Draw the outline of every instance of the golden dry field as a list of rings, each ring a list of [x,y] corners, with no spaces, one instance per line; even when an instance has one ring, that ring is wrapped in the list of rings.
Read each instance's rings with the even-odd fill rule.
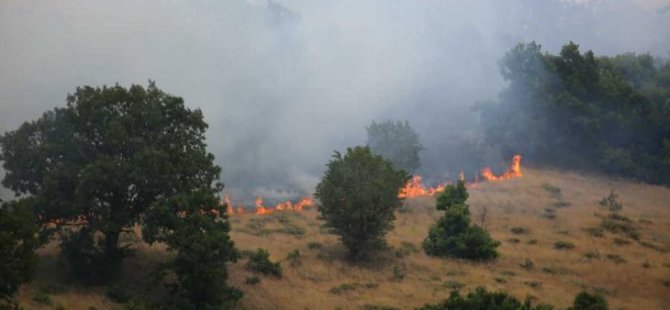
[[[239,215],[232,217],[232,236],[240,250],[268,249],[273,260],[282,261],[283,277],[279,279],[261,275],[259,284],[246,284],[246,279],[255,275],[244,267],[246,258],[231,265],[229,283],[245,291],[238,309],[409,309],[445,299],[453,288],[468,291],[478,286],[493,290],[506,291],[522,299],[529,295],[542,302],[561,307],[568,307],[581,289],[605,295],[612,309],[669,309],[670,302],[670,188],[551,170],[526,169],[524,177],[503,182],[481,183],[471,188],[469,201],[473,222],[479,224],[486,209],[484,225],[500,243],[500,258],[493,262],[483,263],[427,257],[420,246],[430,225],[440,216],[431,197],[407,199],[403,212],[398,212],[394,230],[386,236],[391,248],[364,264],[351,264],[345,260],[343,248],[335,237],[323,229],[314,209],[298,213],[278,212],[265,216]],[[41,265],[36,280],[20,289],[20,304],[27,309],[121,309],[122,305],[111,302],[106,295],[107,287],[90,288],[71,283],[64,266],[58,258],[57,245],[51,244],[40,251]],[[149,298],[161,295],[160,285],[152,282],[151,270],[169,255],[162,246],[137,245],[137,255],[125,261],[123,283],[133,283],[125,288],[135,295]],[[615,190],[624,206],[619,213],[631,220],[630,226],[639,233],[638,241],[625,234],[597,229],[610,212],[597,203],[611,191]],[[50,305],[35,301],[37,295],[48,293]],[[299,250],[299,259],[287,259],[287,254]],[[564,248],[556,248],[555,242],[563,242]],[[558,187],[560,194],[550,193]]]

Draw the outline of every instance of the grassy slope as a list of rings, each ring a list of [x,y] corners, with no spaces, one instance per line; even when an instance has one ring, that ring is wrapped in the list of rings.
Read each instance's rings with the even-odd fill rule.
[[[343,260],[343,250],[336,238],[321,230],[315,209],[300,213],[275,214],[264,217],[250,215],[233,217],[233,238],[240,249],[268,248],[274,260],[283,260],[291,250],[297,249],[301,252],[300,265],[292,266],[287,262],[283,262],[284,276],[281,280],[264,276],[258,285],[245,285],[245,279],[254,274],[244,269],[245,259],[231,266],[231,283],[245,291],[240,309],[359,309],[367,305],[389,306],[406,309],[441,300],[449,294],[450,286],[463,284],[462,290],[469,290],[477,286],[507,291],[521,298],[531,295],[544,302],[563,307],[568,306],[577,292],[583,289],[605,293],[613,309],[661,309],[670,303],[670,289],[661,282],[670,279],[670,255],[633,242],[627,245],[615,245],[613,234],[605,233],[604,237],[594,237],[583,229],[597,226],[600,220],[595,213],[606,215],[607,211],[598,206],[597,201],[615,188],[624,206],[622,214],[632,219],[641,232],[641,239],[670,249],[670,189],[661,187],[545,170],[527,170],[524,178],[501,183],[481,184],[471,190],[470,202],[473,219],[477,220],[485,206],[488,210],[486,225],[495,239],[502,241],[500,248],[501,258],[491,263],[473,263],[464,261],[429,258],[419,249],[429,227],[440,214],[433,207],[433,199],[429,197],[411,199],[406,202],[409,212],[398,214],[394,230],[387,238],[393,248],[366,264],[352,265]],[[165,250],[159,246],[141,246],[137,256],[126,263],[123,278],[132,284],[127,288],[136,294],[151,295],[154,290],[147,275],[152,266],[165,258]],[[67,309],[105,309],[117,307],[104,296],[105,288],[89,288],[68,284],[64,293],[52,294],[53,305],[61,304]],[[35,283],[22,287],[19,298],[26,309],[43,307],[31,299],[39,288],[48,283],[59,283],[67,276],[56,258],[56,247],[52,245],[41,251],[43,263]],[[570,207],[554,208],[555,199],[542,186],[546,183],[559,187]],[[620,255],[626,263],[618,263],[606,258],[588,259],[583,255],[588,252]],[[555,241],[568,241],[576,246],[569,250],[554,250]],[[333,287],[356,283],[353,289],[337,293],[330,292]],[[528,234],[514,235],[509,229],[517,226],[528,228]],[[531,271],[519,265],[528,258],[535,264]],[[546,208],[554,209],[555,219],[545,218]],[[309,247],[308,243],[318,243],[321,247]],[[645,260],[651,264],[650,268],[642,267]],[[303,235],[297,227],[306,229]],[[419,250],[412,253],[412,245]]]

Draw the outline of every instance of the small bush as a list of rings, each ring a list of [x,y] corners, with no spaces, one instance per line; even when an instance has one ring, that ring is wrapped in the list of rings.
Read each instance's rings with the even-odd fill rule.
[[[536,289],[540,288],[542,286],[542,282],[540,281],[526,281],[523,283],[530,287]]]
[[[399,308],[391,307],[392,306],[380,305],[366,304],[363,306],[363,310],[399,310]]]
[[[624,258],[617,254],[607,254],[606,257],[606,259],[615,263],[619,264],[626,263],[626,261]]]
[[[617,234],[623,234],[635,240],[639,240],[640,235],[637,229],[630,220],[624,217],[619,216],[614,214],[609,217],[601,221],[600,227],[605,230]]]
[[[584,257],[585,257],[589,259],[600,259],[601,257],[600,253],[596,251],[590,251],[586,253],[585,252]]]
[[[310,249],[319,249],[323,247],[323,245],[321,243],[317,242],[308,242],[307,244],[307,248]]]
[[[608,310],[609,308],[607,303],[605,299],[600,295],[592,295],[588,293],[584,292],[580,292],[576,297],[573,303],[573,307],[568,308],[568,310]]]
[[[489,292],[485,289],[480,287],[464,296],[457,291],[452,291],[449,298],[440,303],[431,305],[427,304],[419,310],[450,310],[454,309],[461,310],[487,310],[491,309],[512,310],[532,310],[551,309],[544,305],[532,306],[529,298],[523,303],[513,296],[503,292]]]
[[[527,234],[529,232],[528,229],[527,229],[523,227],[514,227],[509,230],[514,234]]]
[[[256,252],[249,256],[249,260],[246,265],[246,268],[249,270],[261,273],[267,275],[271,275],[277,277],[282,277],[281,265],[277,262],[271,262],[269,259],[269,252],[264,249],[258,249]]]
[[[620,246],[628,245],[631,244],[631,241],[624,239],[618,238],[614,238],[614,241],[615,245]]]
[[[443,282],[442,286],[451,290],[457,290],[463,288],[465,285],[462,283],[458,281],[454,280],[447,280]]]
[[[394,266],[392,280],[396,281],[400,281],[404,279],[405,275],[405,272],[398,266]]]
[[[107,288],[106,294],[111,301],[118,303],[125,303],[129,301],[131,297],[130,293],[124,288],[120,285],[116,284],[113,284]]]
[[[245,283],[249,285],[255,285],[261,282],[261,279],[257,276],[251,276],[253,277],[248,277],[245,279]]]
[[[536,239],[531,239],[527,241],[527,244],[530,245],[534,245],[538,243],[538,240]]]
[[[378,287],[378,284],[373,282],[369,282],[364,284],[356,283],[345,283],[330,289],[329,292],[333,294],[340,294],[349,291],[355,290],[359,288],[367,288],[369,289]]]
[[[584,230],[592,236],[595,237],[602,237],[604,236],[603,231],[604,233],[604,229],[600,227],[591,227],[589,228],[585,228]]]
[[[550,194],[553,198],[557,199],[561,199],[562,197],[562,192],[560,188],[551,184],[547,183],[543,183],[542,186],[543,189]]]
[[[528,258],[526,258],[524,262],[519,264],[520,266],[521,267],[527,270],[533,270],[534,268],[534,263]]]
[[[294,250],[288,253],[286,260],[289,261],[290,265],[293,266],[297,266],[301,264],[300,257],[301,259],[301,255],[299,250],[298,249],[294,249]]]
[[[563,250],[567,250],[572,249],[575,247],[573,243],[565,241],[558,241],[554,243],[554,248],[556,249]]]
[[[436,207],[439,210],[445,210],[444,215],[429,230],[428,236],[424,241],[422,245],[426,254],[430,256],[447,257],[455,257],[476,260],[488,260],[495,259],[498,255],[496,248],[500,245],[500,242],[493,240],[487,231],[480,227],[471,225],[469,207],[465,202],[468,198],[468,194],[463,181],[459,180],[456,186],[448,185],[443,192],[438,195]]]
[[[611,211],[613,212],[620,211],[623,207],[623,206],[618,200],[618,196],[613,189],[608,196],[600,200],[599,203],[601,206],[606,207]]]

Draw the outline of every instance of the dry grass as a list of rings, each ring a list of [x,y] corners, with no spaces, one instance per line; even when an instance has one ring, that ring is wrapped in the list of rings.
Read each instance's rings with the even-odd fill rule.
[[[245,291],[240,309],[361,309],[384,306],[408,309],[445,298],[453,287],[462,286],[461,290],[470,290],[477,286],[506,291],[522,298],[531,295],[544,302],[563,307],[570,304],[576,293],[584,289],[605,294],[613,309],[661,309],[670,303],[670,293],[664,283],[670,279],[670,254],[662,252],[670,247],[670,189],[662,187],[547,170],[527,170],[524,178],[501,183],[480,184],[470,190],[470,206],[475,220],[486,206],[488,210],[486,227],[495,239],[502,241],[499,260],[489,263],[476,263],[427,257],[419,247],[429,227],[439,216],[430,197],[411,199],[406,202],[409,212],[397,214],[396,227],[386,238],[392,248],[367,263],[352,265],[344,259],[344,252],[336,237],[323,230],[315,209],[298,214],[271,215],[265,218],[253,215],[234,217],[232,236],[239,248],[244,250],[269,249],[273,261],[284,260],[289,252],[299,249],[299,263],[283,262],[283,278],[263,277],[259,284],[244,284],[254,274],[244,268],[245,260],[240,261],[230,267],[230,283]],[[594,236],[585,229],[598,227],[608,211],[598,206],[598,201],[615,189],[625,207],[620,213],[631,219],[639,230],[641,238],[623,246],[614,238],[624,239],[628,237],[604,231],[602,237]],[[43,263],[35,283],[21,287],[19,298],[26,309],[47,308],[31,300],[41,284],[67,282],[66,272],[55,257],[56,247],[52,245],[41,251]],[[164,248],[141,246],[137,256],[126,263],[123,278],[135,284],[129,286],[133,292],[149,295],[157,292],[144,292],[148,286],[148,270],[166,257]],[[51,296],[54,305],[61,305],[67,309],[107,309],[117,307],[105,295],[105,288],[86,288],[69,283],[66,292]],[[573,249],[558,250],[553,247],[558,240],[575,244]],[[547,190],[547,184],[560,189],[560,205],[556,194]],[[510,232],[513,227],[523,227],[526,231],[520,235]],[[521,267],[528,258],[533,264],[533,268]],[[519,242],[505,242],[516,238]],[[545,214],[554,214],[553,219]]]

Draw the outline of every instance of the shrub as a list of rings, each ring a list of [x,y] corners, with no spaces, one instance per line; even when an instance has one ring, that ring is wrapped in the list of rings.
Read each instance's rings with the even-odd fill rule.
[[[247,277],[245,281],[246,284],[251,285],[255,285],[261,282],[261,279],[257,276],[253,276],[251,277]]]
[[[486,230],[476,226],[470,226],[470,215],[468,205],[464,203],[468,199],[468,194],[463,181],[458,181],[456,186],[451,185],[447,186],[443,192],[438,195],[436,207],[439,210],[445,210],[444,215],[429,230],[428,236],[422,243],[424,250],[429,256],[448,257],[456,257],[477,260],[488,260],[496,258],[498,255],[496,248],[500,243],[492,239]]]
[[[529,298],[523,303],[513,296],[503,292],[490,292],[483,288],[479,287],[473,291],[464,296],[457,291],[452,291],[449,298],[440,303],[432,305],[428,304],[418,309],[423,310],[547,310],[552,308],[545,305],[532,306]]]
[[[301,264],[300,257],[301,259],[301,255],[299,250],[298,249],[294,249],[294,250],[288,253],[286,260],[288,260],[291,266],[297,266]]]
[[[514,227],[509,230],[514,234],[527,234],[529,230],[523,227]]]
[[[558,241],[554,243],[554,248],[556,249],[563,250],[567,250],[572,249],[575,247],[573,243],[565,241]]]
[[[271,275],[277,277],[281,277],[282,273],[280,263],[276,262],[271,262],[269,258],[269,253],[267,250],[259,248],[254,254],[250,255],[246,267],[249,270],[261,273],[267,275]]]
[[[393,227],[392,223],[395,218],[394,213],[403,202],[398,196],[398,192],[409,178],[404,171],[394,169],[391,163],[380,156],[373,155],[368,147],[349,148],[344,156],[337,152],[327,166],[327,170],[321,181],[316,188],[315,196],[321,203],[318,207],[321,217],[326,222],[326,226],[339,236],[341,241],[348,250],[350,259],[357,260],[365,258],[372,252],[383,248],[386,244],[384,236]]]
[[[600,295],[592,295],[586,292],[580,292],[576,297],[573,303],[573,307],[568,308],[568,310],[605,310],[609,309],[606,300]]]
[[[608,196],[600,200],[599,203],[601,206],[606,207],[611,211],[613,212],[620,211],[623,207],[623,206],[618,200],[618,196],[613,189]]]

